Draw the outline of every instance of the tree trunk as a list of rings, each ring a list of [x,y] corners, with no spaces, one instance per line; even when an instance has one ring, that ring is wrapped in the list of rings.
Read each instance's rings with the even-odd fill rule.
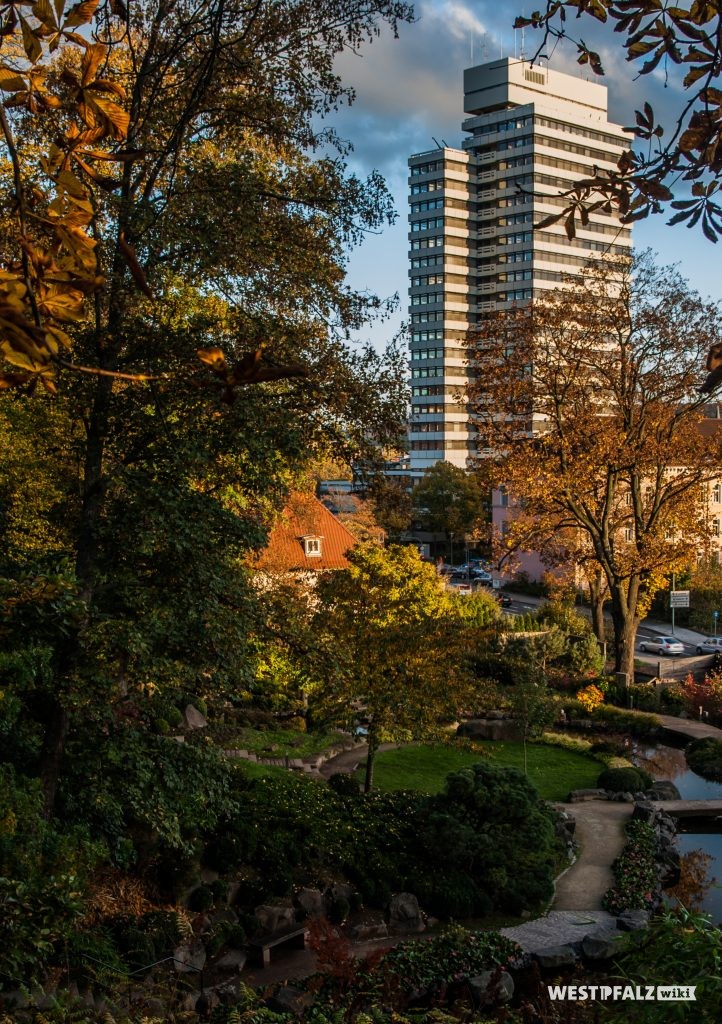
[[[639,619],[636,613],[636,600],[633,607],[628,603],[612,592],[612,615],[614,631],[615,672],[624,673],[627,677],[628,684],[634,681],[634,666],[635,642]]]
[[[109,411],[113,387],[112,380],[106,377],[97,377],[95,384],[95,395],[87,429],[82,491],[82,503],[76,551],[76,572],[81,596],[86,605],[86,623],[90,616],[95,583],[97,552],[97,531],[102,509],[104,487],[103,482],[103,463]],[[42,750],[40,767],[44,790],[44,812],[46,818],[51,818],[54,810],[67,740],[71,724],[69,712],[63,700],[69,675],[80,656],[80,630],[76,630],[63,644],[58,656],[55,677],[56,690],[49,707]]]
[[[589,590],[593,633],[602,644],[606,641],[606,632],[604,616],[604,584],[601,572],[589,581]]]
[[[371,792],[373,785],[373,777],[375,758],[379,745],[378,740],[370,730],[368,737],[368,747],[364,785],[364,793]]]
[[[69,715],[66,708],[57,697],[53,695],[48,710],[48,717],[41,755],[41,774],[44,792],[44,815],[47,820],[52,816],[56,798],[61,768],[69,726]]]

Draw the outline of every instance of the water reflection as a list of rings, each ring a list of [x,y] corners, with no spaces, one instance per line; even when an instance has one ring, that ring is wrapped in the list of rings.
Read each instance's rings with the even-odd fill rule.
[[[700,909],[711,915],[715,924],[722,924],[722,886],[718,885],[716,875],[722,876],[722,823],[720,819],[703,822],[698,819],[689,820],[689,826],[694,832],[679,831],[677,838],[677,847],[681,856],[681,877],[679,885],[667,891],[668,896],[675,897],[690,909]],[[683,800],[722,799],[722,783],[705,780],[691,770],[687,764],[683,750],[665,745],[653,747],[634,744],[630,758],[654,777],[673,781]]]
[[[681,799],[722,799],[722,783],[705,780],[695,773],[688,767],[683,750],[661,745],[656,747],[640,746],[634,745],[631,751],[631,760],[648,771],[655,778],[672,780],[679,791]]]
[[[712,872],[722,870],[722,834],[704,833],[686,833],[680,832],[677,837],[677,845],[682,858],[682,876],[679,886],[669,892],[676,895],[675,889],[683,887],[678,899],[691,909],[700,909],[711,915],[714,924],[722,924],[722,888]],[[687,872],[687,879],[685,883],[685,868]]]
[[[690,849],[684,852],[678,835],[677,845],[680,850],[680,881],[673,887],[666,890],[666,896],[678,901],[688,909],[710,911],[710,900],[712,887],[716,885],[717,879],[709,871],[714,862],[714,858],[711,853],[706,852],[701,848]],[[705,839],[709,837],[689,834],[683,837],[694,845],[693,840]]]

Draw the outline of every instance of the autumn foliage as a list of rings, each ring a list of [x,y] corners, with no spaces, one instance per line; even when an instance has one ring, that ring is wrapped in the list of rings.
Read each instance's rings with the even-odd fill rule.
[[[576,694],[576,698],[588,713],[593,713],[604,701],[604,695],[600,689],[593,683],[588,686],[579,690]]]
[[[722,168],[722,91],[719,87],[721,14],[719,4],[698,0],[686,6],[666,5],[653,0],[547,0],[542,9],[516,19],[515,28],[532,27],[542,29],[542,37],[533,59],[545,57],[550,40],[568,40],[576,47],[577,63],[602,77],[605,73],[600,49],[595,51],[567,21],[567,11],[573,12],[576,20],[588,17],[612,27],[637,77],[650,76],[663,67],[665,86],[669,80],[684,96],[670,124],[663,125],[648,101],[635,111],[635,124],[629,128],[640,145],[626,149],[614,170],[597,170],[565,193],[569,205],[546,223],[564,218],[570,238],[575,234],[577,220],[583,229],[592,210],[618,211],[623,222],[633,222],[662,211],[675,210],[668,224],[686,223],[690,229],[700,223],[706,237],[716,243],[722,228],[722,208],[719,202],[720,172]],[[691,197],[674,198],[674,188],[691,181]]]
[[[603,260],[589,265],[562,288],[541,293],[530,306],[497,311],[479,324],[471,361],[484,369],[472,379],[468,396],[477,433],[480,469],[494,486],[507,489],[510,513],[495,541],[498,559],[510,561],[518,550],[540,551],[550,564],[581,566],[589,578],[603,579],[611,601],[617,669],[631,674],[636,626],[668,575],[708,549],[707,487],[720,471],[721,436],[714,421],[704,421],[701,385],[706,352],[720,337],[718,307],[702,301],[672,270],[656,268],[648,253],[631,260]]]

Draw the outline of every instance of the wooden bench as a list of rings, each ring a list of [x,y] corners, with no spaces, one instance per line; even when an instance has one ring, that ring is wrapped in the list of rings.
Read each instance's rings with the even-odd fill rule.
[[[293,948],[306,949],[309,929],[306,925],[300,925],[266,936],[257,936],[249,942],[248,947],[250,957],[256,965],[265,968],[270,965],[270,952],[273,947],[288,943]]]

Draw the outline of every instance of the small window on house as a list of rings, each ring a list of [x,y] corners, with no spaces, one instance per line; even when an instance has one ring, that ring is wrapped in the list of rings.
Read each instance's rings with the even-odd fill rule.
[[[316,536],[304,536],[303,538],[304,552],[307,557],[321,557],[322,553],[322,537]]]
[[[633,527],[626,527],[625,530],[625,540],[629,542],[634,541],[635,537],[635,532]]]
[[[722,486],[719,482],[714,485],[712,493],[712,499],[714,503],[718,503],[722,502]]]
[[[503,507],[509,507],[509,495],[507,490],[503,488],[500,491],[500,505]]]
[[[712,521],[712,535],[716,537],[720,537],[720,519],[715,517]]]

